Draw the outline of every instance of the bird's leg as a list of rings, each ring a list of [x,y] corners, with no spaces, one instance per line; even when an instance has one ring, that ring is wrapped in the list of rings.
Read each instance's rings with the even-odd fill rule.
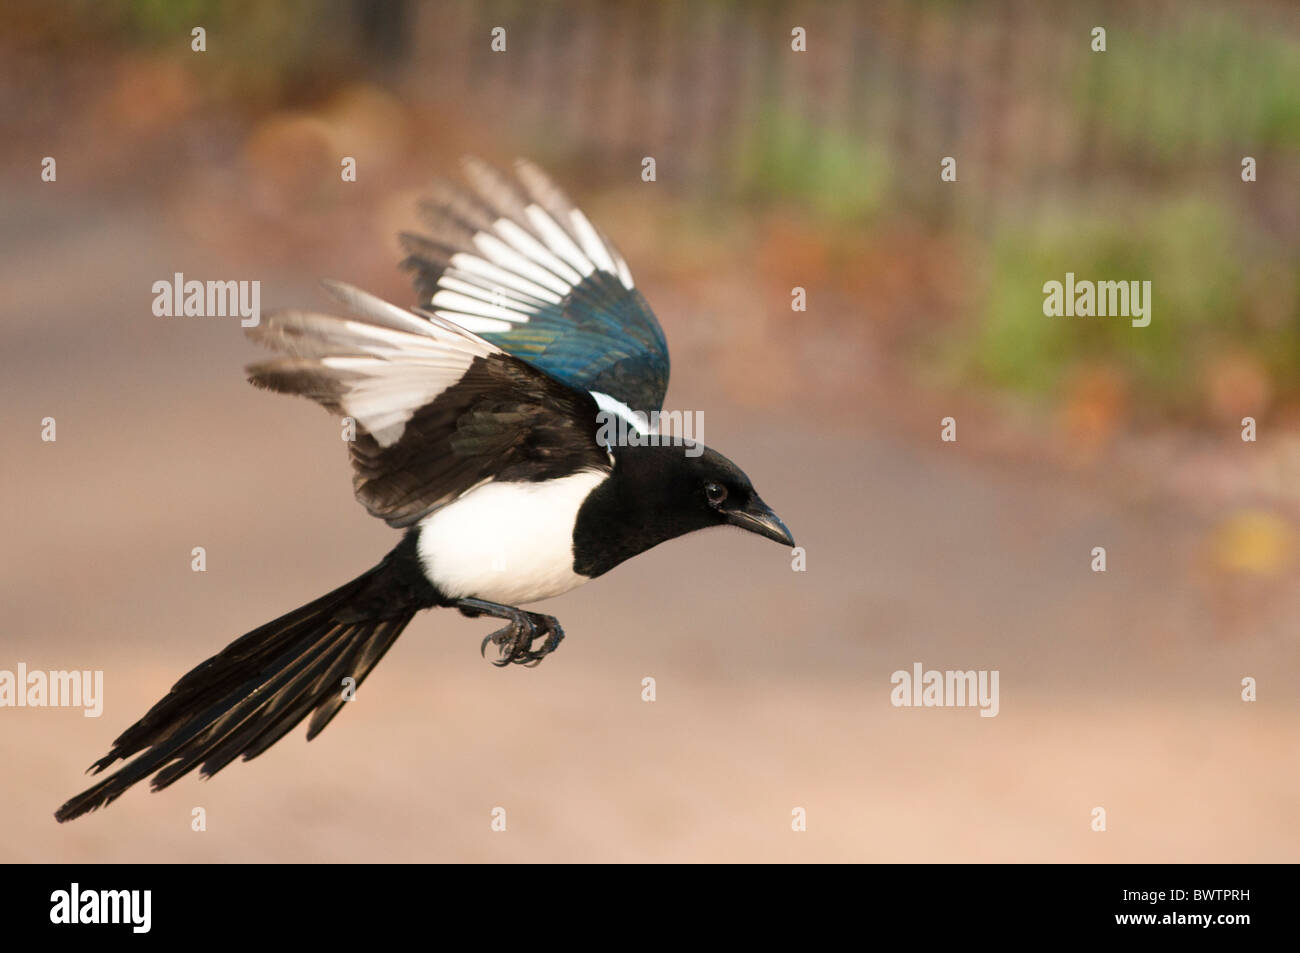
[[[508,620],[509,624],[484,638],[480,652],[485,654],[487,644],[492,643],[498,647],[501,657],[492,664],[502,667],[511,663],[534,665],[557,648],[565,635],[556,618],[500,604],[472,598],[462,598],[454,604],[465,615],[471,617],[482,615]],[[532,642],[545,635],[545,641],[537,651],[532,650]]]

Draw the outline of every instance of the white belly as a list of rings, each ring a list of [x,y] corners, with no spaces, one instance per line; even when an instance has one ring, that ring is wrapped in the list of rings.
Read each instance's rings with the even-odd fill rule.
[[[472,597],[512,606],[549,598],[571,590],[590,579],[574,572],[573,531],[578,509],[592,489],[607,478],[606,473],[584,472],[557,480],[541,482],[486,483],[421,520],[418,551],[426,575],[441,592],[452,598]]]

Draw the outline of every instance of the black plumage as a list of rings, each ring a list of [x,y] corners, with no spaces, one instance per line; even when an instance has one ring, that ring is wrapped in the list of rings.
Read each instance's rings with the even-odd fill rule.
[[[411,532],[375,567],[329,593],[244,635],[182,677],[165,697],[115,740],[112,749],[90,767],[97,775],[117,761],[147,753],[62,805],[54,815],[61,823],[111,803],[132,785],[156,773],[150,789],[159,791],[198,767],[206,778],[241,756],[248,761],[266,750],[310,714],[308,740],[320,733],[346,702],[341,680],[349,676],[358,687],[419,610],[439,604],[439,597],[421,571],[415,553],[415,535]]]

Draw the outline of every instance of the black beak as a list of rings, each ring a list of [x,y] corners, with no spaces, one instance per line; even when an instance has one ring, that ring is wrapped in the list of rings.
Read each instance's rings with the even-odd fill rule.
[[[726,515],[728,523],[791,547],[795,545],[794,540],[789,530],[770,508],[755,494],[745,509],[729,511]]]

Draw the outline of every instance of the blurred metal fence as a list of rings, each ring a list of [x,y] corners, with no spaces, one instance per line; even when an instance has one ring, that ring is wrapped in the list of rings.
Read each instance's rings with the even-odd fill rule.
[[[455,98],[468,112],[539,149],[581,149],[588,164],[625,169],[647,155],[656,157],[660,181],[705,190],[735,190],[843,201],[849,214],[872,210],[881,192],[912,210],[943,218],[956,212],[981,222],[1007,197],[1025,207],[1105,182],[1150,192],[1215,179],[1235,181],[1242,155],[1252,154],[1268,172],[1242,201],[1269,228],[1296,239],[1296,220],[1283,170],[1295,173],[1300,137],[1300,18],[1291,4],[1128,3],[920,2],[851,3],[619,2],[526,3],[501,1],[420,4],[409,11],[409,42],[402,51],[406,87],[417,98]],[[935,189],[941,157],[957,157],[960,181],[977,181],[978,189]],[[807,30],[807,53],[791,51],[791,29]],[[491,30],[505,27],[507,52],[490,50]],[[1091,31],[1106,28],[1107,52],[1093,53]]]

